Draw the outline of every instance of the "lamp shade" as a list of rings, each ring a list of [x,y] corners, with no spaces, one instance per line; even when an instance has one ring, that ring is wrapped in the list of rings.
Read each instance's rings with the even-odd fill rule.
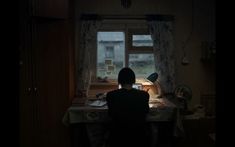
[[[153,83],[157,80],[158,76],[159,75],[155,72],[156,73],[153,73],[146,78]]]

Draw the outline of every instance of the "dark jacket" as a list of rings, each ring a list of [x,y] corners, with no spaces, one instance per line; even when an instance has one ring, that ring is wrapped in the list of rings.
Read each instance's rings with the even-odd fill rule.
[[[135,121],[142,122],[140,121],[145,121],[145,117],[146,115],[149,111],[149,104],[148,106],[149,98],[149,94],[146,92],[141,90],[133,89],[129,90],[125,89],[122,88],[122,89],[115,90],[107,93],[107,97],[106,98],[108,106],[108,111],[111,118],[115,121],[122,122],[126,122],[124,123],[131,121],[131,122]]]
[[[111,137],[111,146],[122,146],[122,147],[131,145],[132,146],[135,144],[139,146],[145,142],[146,140],[146,124],[145,122],[146,116],[149,111],[149,94],[146,92],[141,90],[133,89],[129,90],[125,89],[121,89],[115,90],[107,93],[106,100],[107,100],[109,116],[112,118]]]

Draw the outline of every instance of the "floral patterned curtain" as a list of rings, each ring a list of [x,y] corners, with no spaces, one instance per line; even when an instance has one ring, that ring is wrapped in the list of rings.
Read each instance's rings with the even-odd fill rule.
[[[163,94],[165,93],[172,92],[175,86],[175,64],[174,49],[173,28],[173,22],[168,20],[169,21],[163,20],[150,20],[152,21],[148,21],[148,25],[153,41],[154,47],[154,56],[156,71],[159,75],[159,76],[158,80],[161,85],[161,88],[163,92]]]
[[[98,28],[100,27],[101,23],[101,21],[95,20],[82,20],[81,25],[81,26],[80,47],[78,53],[78,73],[77,90],[88,90],[90,85],[92,73],[92,61],[94,58],[93,56],[95,55],[93,50],[96,49],[96,40],[97,36],[96,36]]]

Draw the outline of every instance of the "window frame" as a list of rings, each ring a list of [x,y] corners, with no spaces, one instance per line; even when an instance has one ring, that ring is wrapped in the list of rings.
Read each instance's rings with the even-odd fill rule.
[[[143,46],[139,47],[131,45],[133,44],[132,40],[133,42],[132,37],[134,35],[150,35],[150,34],[147,29],[148,28],[131,28],[129,29],[128,30],[128,37],[127,35],[128,39],[127,41],[128,45],[128,49],[130,53],[153,53],[153,45],[152,47],[150,46]]]
[[[97,32],[98,35],[98,32],[123,32],[124,34],[124,47],[125,52],[124,63],[124,67],[129,67],[129,55],[132,54],[154,54],[153,49],[153,47],[147,46],[140,47],[132,46],[132,35],[150,35],[150,32],[148,31],[146,22],[142,23],[141,22],[137,23],[136,22],[126,23],[125,21],[122,21],[118,22],[113,22],[103,23],[103,25]],[[95,52],[96,56],[95,69],[95,73],[92,75],[95,76],[91,79],[97,79],[97,53],[98,55],[97,48],[98,47],[97,45]],[[109,81],[113,82],[117,82],[117,79],[109,79]],[[94,82],[96,81],[91,81]]]

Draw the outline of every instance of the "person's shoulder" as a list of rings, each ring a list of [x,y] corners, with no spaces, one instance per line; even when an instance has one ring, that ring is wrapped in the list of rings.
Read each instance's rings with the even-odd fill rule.
[[[115,89],[117,90],[114,90],[107,92],[107,96],[110,95],[114,95],[119,92],[119,89]]]
[[[107,92],[106,97],[106,99],[108,102],[112,100],[117,98],[119,95],[119,90],[117,89],[118,90],[114,90]]]

